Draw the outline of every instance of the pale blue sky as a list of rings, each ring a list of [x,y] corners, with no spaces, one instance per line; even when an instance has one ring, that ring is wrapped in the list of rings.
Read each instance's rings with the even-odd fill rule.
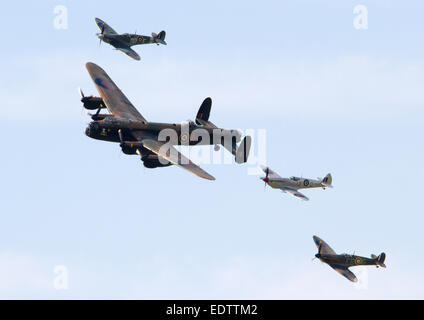
[[[3,5],[0,22],[4,46],[0,52],[2,102],[0,132],[3,136],[0,241],[0,298],[202,298],[424,298],[422,232],[423,131],[424,79],[422,1],[347,1],[334,5],[334,1],[216,1],[206,4],[196,1],[157,1],[140,5],[140,1],[122,1],[118,4],[101,1],[44,1],[38,4],[29,1]],[[123,156],[118,145],[92,140],[83,135],[89,119],[81,110],[77,89],[80,85],[86,94],[97,93],[83,65],[91,60],[104,68],[147,120],[179,122],[193,117],[205,96],[213,97],[212,122],[227,128],[267,129],[267,164],[282,176],[301,175],[313,178],[332,172],[335,189],[304,191],[311,201],[305,203],[264,186],[258,177],[247,174],[248,165],[201,165],[218,180],[210,183],[175,167],[147,170],[136,156]],[[352,269],[363,281],[368,276],[368,289],[360,290],[319,261],[310,262],[317,250],[311,238],[315,234],[326,240],[337,252],[353,252],[365,256],[387,252],[387,270],[368,268],[368,274]],[[104,43],[99,49],[94,19],[97,15],[119,32],[151,33],[166,29],[168,46],[137,46],[142,61],[133,61]],[[353,29],[353,8],[360,3],[369,9],[369,30]],[[69,289],[61,292],[53,288],[55,265],[66,265],[69,271]],[[66,5],[69,13],[69,30],[53,29],[54,6]]]

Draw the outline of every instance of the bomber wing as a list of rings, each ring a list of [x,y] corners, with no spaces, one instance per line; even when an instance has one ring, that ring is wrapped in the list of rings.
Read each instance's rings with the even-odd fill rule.
[[[97,25],[101,32],[103,30],[104,33],[109,34],[117,34],[117,32],[106,23],[102,20],[98,18],[95,18],[95,21]]]
[[[332,255],[336,255],[336,252],[324,241],[320,238],[316,236],[313,236],[313,239],[318,249],[319,249],[321,245],[321,249],[320,253],[323,254]]]
[[[284,192],[296,197],[302,200],[307,201],[310,199],[305,196],[305,195],[299,192],[295,189],[290,188],[286,187],[281,187],[280,189]]]
[[[107,108],[110,113],[117,117],[133,120],[146,121],[146,120],[131,103],[127,98],[111,79],[103,69],[97,65],[90,62],[85,65],[92,79],[95,84],[97,89]]]
[[[354,273],[351,272],[347,267],[336,265],[331,265],[330,263],[330,267],[331,267],[340,274],[347,278],[349,280],[353,282],[357,282],[358,280]]]
[[[139,61],[141,59],[139,55],[133,50],[130,48],[116,48],[119,50],[135,60]]]
[[[156,140],[150,139],[143,139],[141,142],[144,147],[152,152],[165,159],[177,166],[187,170],[200,177],[209,180],[215,180],[215,178],[206,172],[183,155],[170,145],[165,146],[165,143]]]

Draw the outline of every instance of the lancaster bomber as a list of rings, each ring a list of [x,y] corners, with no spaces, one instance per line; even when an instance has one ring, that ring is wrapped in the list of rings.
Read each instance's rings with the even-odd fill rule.
[[[280,176],[275,172],[268,167],[262,166],[261,165],[261,169],[265,172],[266,176],[260,179],[273,188],[282,190],[284,192],[292,195],[305,201],[309,200],[307,197],[298,191],[299,189],[314,188],[333,188],[332,183],[332,177],[330,173],[324,179],[318,178],[317,180],[311,179],[307,179],[294,176],[290,178],[284,178]]]
[[[136,60],[140,60],[140,56],[130,48],[135,45],[148,44],[153,43],[166,45],[165,38],[166,34],[165,31],[162,31],[157,34],[152,32],[152,36],[147,36],[135,34],[130,34],[126,33],[122,34],[119,34],[106,23],[102,20],[98,18],[94,18],[96,23],[101,32],[95,35],[100,39],[100,43],[103,41],[110,44],[118,50],[123,52],[130,57]]]
[[[81,101],[87,110],[97,110],[95,114],[90,114],[92,120],[86,129],[85,133],[89,138],[119,143],[123,153],[131,155],[138,154],[146,168],[166,167],[173,164],[185,169],[204,179],[213,180],[216,179],[193,163],[175,149],[173,145],[215,145],[215,149],[221,145],[234,155],[237,163],[246,163],[251,144],[251,137],[247,136],[241,139],[241,133],[237,130],[228,130],[219,128],[209,121],[209,117],[212,103],[211,98],[206,98],[202,104],[196,117],[196,122],[188,121],[181,124],[149,122],[137,110],[101,67],[89,62],[86,67],[101,97],[85,96],[80,89]],[[102,109],[107,109],[109,113],[101,113]]]
[[[344,254],[336,254],[334,250],[324,241],[317,236],[313,236],[314,242],[318,248],[318,253],[314,256],[316,258],[329,265],[329,266],[352,282],[357,282],[357,277],[347,268],[354,266],[359,266],[374,265],[378,268],[379,267],[387,268],[384,263],[386,256],[384,252],[377,256],[373,255],[369,258],[354,255]]]

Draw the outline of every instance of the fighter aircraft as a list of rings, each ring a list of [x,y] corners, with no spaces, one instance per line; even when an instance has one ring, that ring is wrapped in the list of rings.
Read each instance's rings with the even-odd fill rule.
[[[260,166],[266,175],[264,178],[260,178],[265,182],[265,187],[268,183],[268,185],[275,189],[280,189],[284,192],[301,199],[305,201],[310,200],[306,196],[297,191],[300,189],[317,188],[323,188],[324,190],[327,188],[333,188],[332,183],[332,177],[330,173],[324,179],[318,178],[317,180],[311,179],[307,179],[294,176],[290,178],[283,178],[269,168],[270,167]]]
[[[159,34],[153,33],[151,37],[142,35],[123,33],[125,34],[119,34],[107,24],[99,18],[95,18],[95,21],[101,32],[96,34],[100,40],[100,44],[103,41],[110,44],[118,50],[123,52],[130,57],[136,60],[140,60],[140,56],[133,50],[131,48],[132,46],[137,45],[153,43],[166,45],[165,38],[166,34],[165,31],[161,31]]]
[[[86,67],[101,97],[84,96],[80,88],[81,100],[85,109],[98,111],[94,114],[90,114],[92,120],[87,127],[85,132],[88,137],[95,139],[119,143],[123,153],[131,155],[138,154],[146,168],[154,168],[168,166],[173,164],[185,169],[204,179],[213,180],[216,179],[193,163],[175,149],[172,145],[216,145],[222,145],[234,155],[237,163],[246,163],[251,144],[251,137],[247,136],[241,141],[241,133],[237,130],[229,130],[217,128],[209,119],[212,101],[209,97],[202,103],[196,118],[196,123],[188,121],[181,124],[149,122],[136,109],[101,67],[89,62]],[[107,109],[109,114],[101,113],[101,109]]]
[[[384,263],[386,255],[383,251],[378,257],[373,254],[372,253],[371,258],[368,258],[354,255],[344,254],[336,254],[334,250],[324,241],[317,236],[313,236],[313,240],[318,248],[318,253],[314,256],[321,261],[329,265],[329,266],[352,282],[357,282],[357,277],[347,268],[354,266],[370,265],[374,265],[378,268],[379,267],[387,268]]]

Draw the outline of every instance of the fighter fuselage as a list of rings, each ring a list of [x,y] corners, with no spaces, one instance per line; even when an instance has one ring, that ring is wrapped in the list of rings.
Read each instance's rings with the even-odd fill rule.
[[[134,34],[97,34],[98,38],[103,41],[117,48],[128,48],[134,45],[157,43],[157,41],[153,37]]]
[[[263,178],[263,180],[269,184],[272,188],[279,189],[283,187],[287,187],[295,189],[316,188],[320,187],[325,188],[326,186],[322,184],[322,182],[318,180],[311,179],[307,179],[295,177],[291,177],[293,178]]]
[[[377,261],[374,259],[359,256],[344,254],[337,255],[323,254],[318,254],[315,256],[323,262],[332,265],[336,265],[346,267],[356,266],[363,265],[377,265]]]

